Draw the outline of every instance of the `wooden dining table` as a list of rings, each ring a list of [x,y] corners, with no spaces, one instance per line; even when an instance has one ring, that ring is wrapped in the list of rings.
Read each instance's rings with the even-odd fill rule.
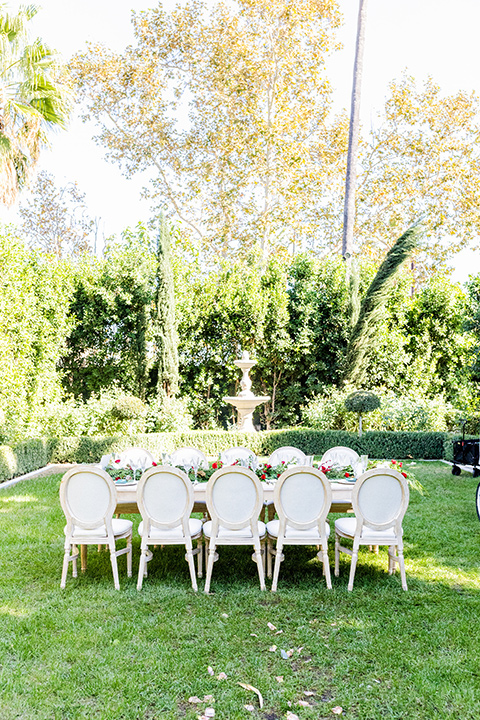
[[[332,502],[330,512],[339,513],[348,511],[351,507],[351,501],[354,482],[331,482],[332,494]],[[117,496],[117,504],[115,512],[119,514],[139,513],[137,502],[136,491],[137,483],[134,484],[116,484]],[[201,506],[206,507],[206,491],[207,483],[197,483],[194,487],[194,496],[195,500],[194,511],[202,511]],[[261,482],[265,504],[272,504],[273,502],[275,484],[271,483]]]
[[[120,484],[116,483],[117,496],[116,515],[127,514],[138,514],[137,495],[137,483]],[[337,513],[348,512],[352,506],[352,500],[353,482],[333,482],[331,483],[332,495],[332,500],[330,512]],[[198,512],[206,514],[206,491],[207,483],[196,483],[194,487],[194,503],[193,512]],[[261,482],[268,521],[274,518],[274,507],[273,503],[275,483]],[[80,546],[81,568],[84,573],[87,566],[87,545]]]

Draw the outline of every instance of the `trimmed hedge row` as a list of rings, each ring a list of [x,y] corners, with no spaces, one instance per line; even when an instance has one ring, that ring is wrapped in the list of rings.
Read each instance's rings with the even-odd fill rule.
[[[27,473],[45,466],[50,462],[51,453],[49,440],[41,439],[29,439],[21,442],[12,447],[4,445],[0,447],[0,483],[5,481],[13,477]]]
[[[453,440],[458,439],[459,435],[443,432],[387,432],[377,431],[365,432],[361,438],[355,433],[343,431],[320,431],[308,429],[289,429],[252,433],[236,433],[216,431],[200,431],[142,434],[134,436],[92,437],[68,437],[24,441],[12,447],[0,445],[0,482],[45,466],[49,463],[96,463],[102,455],[121,451],[133,446],[143,447],[161,460],[161,452],[169,452],[179,447],[196,447],[210,456],[216,457],[223,450],[235,445],[248,447],[258,455],[267,456],[277,448],[283,446],[295,446],[308,454],[321,455],[330,448],[339,445],[351,447],[360,454],[366,454],[373,458],[445,459],[452,460]]]

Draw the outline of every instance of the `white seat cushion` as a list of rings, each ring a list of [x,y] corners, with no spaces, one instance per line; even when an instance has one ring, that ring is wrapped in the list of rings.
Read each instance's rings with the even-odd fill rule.
[[[107,533],[105,525],[92,529],[84,529],[74,525],[72,536],[74,539],[79,537],[86,538],[107,537]],[[130,520],[113,518],[112,521],[112,526],[115,537],[122,535],[132,530],[133,525]],[[67,529],[65,525],[64,531],[65,535]]]
[[[299,530],[287,525],[285,536],[286,541],[291,540],[300,540],[305,541],[306,544],[318,544],[320,537],[317,526],[306,530]],[[272,537],[276,538],[278,537],[280,521],[277,519],[268,522],[266,526],[268,534]],[[329,537],[330,533],[330,526],[328,522],[326,522],[326,536]]]
[[[395,544],[397,537],[392,527],[386,530],[375,530],[364,526],[362,530],[361,541],[364,544],[387,545]],[[341,535],[347,537],[354,537],[357,520],[353,517],[349,518],[340,518],[335,521],[335,530]]]
[[[251,538],[253,539],[250,526],[248,526],[239,530],[232,530],[220,526],[219,528],[218,539],[221,540],[228,537]],[[211,537],[212,525],[212,521],[207,521],[203,527],[204,535],[209,538]],[[266,535],[266,527],[264,523],[258,520],[258,527],[259,537],[262,538]]]
[[[163,529],[152,527],[149,538],[154,541],[159,541],[171,542],[177,538],[179,543],[182,543],[184,538],[182,525],[180,525],[174,528],[169,528]],[[189,520],[189,528],[191,537],[194,537],[202,533],[202,523],[201,519],[191,518]],[[144,524],[142,520],[139,525],[138,530],[139,535],[143,537],[143,528]]]

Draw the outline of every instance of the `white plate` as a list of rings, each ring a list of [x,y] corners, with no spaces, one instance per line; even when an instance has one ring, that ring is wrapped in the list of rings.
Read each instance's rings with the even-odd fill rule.
[[[347,485],[354,485],[357,479],[351,480],[339,478],[337,479],[331,479],[330,482],[335,483]]]
[[[137,486],[139,482],[135,481],[124,482],[118,481],[114,481],[114,482],[116,486],[124,487]]]

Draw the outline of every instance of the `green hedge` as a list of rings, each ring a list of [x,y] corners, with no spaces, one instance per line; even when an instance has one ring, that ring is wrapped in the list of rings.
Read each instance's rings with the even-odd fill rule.
[[[189,446],[198,448],[210,456],[216,457],[221,451],[235,445],[248,447],[258,455],[267,456],[277,448],[283,446],[294,446],[309,454],[320,455],[333,446],[341,445],[353,448],[360,454],[365,454],[378,459],[402,458],[423,459],[452,459],[452,443],[459,435],[442,432],[389,432],[373,431],[363,433],[361,438],[355,433],[343,431],[322,431],[303,428],[249,433],[236,433],[217,431],[200,431],[142,434],[130,437],[123,436],[105,437],[68,437],[45,440],[27,440],[12,447],[0,446],[0,482],[42,467],[49,463],[96,463],[102,455],[121,451],[134,446],[144,447],[160,460],[162,452],[170,452],[176,448]]]
[[[0,446],[0,482],[3,482],[13,477],[27,473],[45,466],[50,460],[50,453],[49,442],[43,439],[32,439],[23,441],[12,447],[8,446]]]
[[[357,433],[343,431],[320,431],[308,429],[293,429],[254,433],[235,433],[216,431],[201,431],[142,434],[128,438],[123,436],[94,438],[86,437],[68,437],[50,441],[51,453],[51,462],[95,462],[104,454],[121,451],[133,446],[139,446],[151,451],[159,459],[162,452],[169,452],[179,447],[196,447],[210,456],[217,456],[221,451],[234,445],[245,446],[260,455],[268,455],[281,446],[294,446],[309,454],[321,455],[332,446],[341,445],[353,448],[360,454],[367,454],[374,458],[390,458],[442,459],[448,443],[446,439],[447,433],[437,432],[383,432],[377,431],[365,432],[360,439]]]

